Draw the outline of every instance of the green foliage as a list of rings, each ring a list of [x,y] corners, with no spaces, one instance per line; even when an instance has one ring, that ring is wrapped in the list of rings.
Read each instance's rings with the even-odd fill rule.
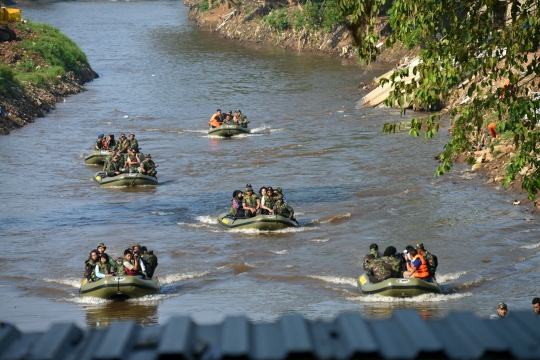
[[[509,184],[525,166],[534,171],[523,177],[522,185],[532,200],[540,190],[540,131],[537,127],[540,119],[535,109],[540,109],[540,100],[532,100],[529,90],[536,88],[540,69],[540,60],[535,53],[540,45],[540,7],[537,0],[509,1],[509,17],[505,18],[506,9],[500,2],[491,0],[437,0],[395,0],[392,7],[392,20],[395,32],[386,40],[387,48],[404,39],[412,39],[421,45],[420,62],[412,69],[398,72],[388,79],[393,85],[393,89],[385,103],[389,105],[399,104],[403,109],[410,104],[419,109],[433,109],[442,100],[457,96],[457,90],[463,88],[471,101],[462,105],[459,101],[448,109],[453,123],[451,140],[445,145],[436,174],[440,176],[451,169],[453,156],[474,150],[479,135],[485,128],[484,115],[494,111],[497,115],[497,129],[498,133],[511,132],[516,151],[507,170],[505,185]],[[338,0],[340,9],[349,16],[353,39],[361,60],[367,62],[375,60],[378,52],[375,45],[379,39],[375,27],[380,8],[385,4],[385,0]],[[423,131],[425,137],[436,136],[441,113],[433,113],[425,119],[415,119],[411,122],[410,135],[417,136]],[[511,86],[501,89],[500,84],[506,82]]]
[[[277,29],[281,31],[288,30],[291,26],[287,14],[288,8],[285,7],[278,10],[272,10],[268,15],[263,18],[268,24]]]
[[[208,0],[203,0],[200,4],[199,6],[199,10],[202,12],[207,11],[209,9],[209,5]]]
[[[15,78],[15,74],[13,70],[8,66],[0,63],[0,94],[4,97],[9,98],[15,95],[17,89],[20,85]]]
[[[27,23],[18,25],[20,30],[26,33],[30,32],[39,35],[35,38],[27,39],[22,41],[18,46],[24,49],[28,52],[33,52],[42,55],[47,63],[52,66],[59,66],[68,71],[79,72],[79,62],[84,65],[88,66],[88,62],[86,56],[78,46],[58,29],[49,25],[28,21]]]
[[[285,7],[278,10],[272,10],[264,19],[268,24],[282,31],[291,28],[298,30],[305,28],[316,30],[321,28],[328,32],[332,30],[334,26],[345,22],[345,18],[341,13],[337,5],[336,0],[308,0],[301,5],[303,10],[296,8],[291,12]]]

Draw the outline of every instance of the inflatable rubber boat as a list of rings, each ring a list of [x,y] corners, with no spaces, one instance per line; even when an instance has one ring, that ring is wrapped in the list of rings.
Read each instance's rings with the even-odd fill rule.
[[[87,156],[85,158],[84,163],[90,165],[96,165],[103,164],[105,161],[106,157],[110,154],[110,150],[95,150]]]
[[[371,283],[367,275],[363,274],[358,278],[357,283],[359,290],[362,295],[371,295],[376,294],[384,296],[399,297],[405,298],[406,297],[411,297],[431,293],[442,293],[440,286],[435,282],[428,282],[415,278],[411,278],[407,279],[403,278],[390,278],[378,283]]]
[[[242,134],[250,134],[251,130],[247,127],[243,127],[238,125],[221,125],[221,126],[214,128],[210,128],[208,131],[208,135],[225,137],[229,137]]]
[[[88,282],[84,278],[79,291],[79,297],[95,297],[105,299],[125,299],[142,297],[148,295],[158,294],[160,289],[160,284],[158,278],[154,277],[150,280],[145,280],[137,276],[108,276],[95,282]]]
[[[102,172],[98,172],[93,175],[93,180],[97,183],[102,187],[111,186],[126,186],[149,185],[157,185],[158,181],[157,177],[147,175],[139,173],[124,173],[114,176],[108,176]]]
[[[238,218],[228,213],[221,213],[218,219],[218,224],[225,229],[242,229],[271,230],[279,230],[290,227],[297,227],[299,226],[296,220],[290,220],[279,215],[259,215],[249,218],[242,217]]]

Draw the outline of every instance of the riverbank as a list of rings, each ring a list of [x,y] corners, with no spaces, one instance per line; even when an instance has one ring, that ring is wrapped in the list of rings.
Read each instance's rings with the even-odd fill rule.
[[[85,91],[84,84],[98,77],[88,64],[84,55],[69,39],[69,44],[56,54],[51,55],[39,47],[39,40],[50,43],[56,40],[65,44],[67,38],[57,30],[47,25],[32,23],[25,24],[10,25],[10,29],[18,36],[15,41],[0,43],[0,79],[3,83],[0,90],[0,134],[7,135],[13,130],[34,122],[36,118],[43,117],[50,111],[54,109],[56,103],[64,100],[67,96]],[[73,47],[78,54],[69,53],[68,49]],[[65,63],[57,57],[66,57]]]
[[[184,4],[190,8],[189,18],[195,22],[199,28],[213,32],[224,38],[251,43],[268,44],[299,52],[316,52],[330,54],[345,59],[355,59],[357,55],[351,43],[351,37],[345,25],[335,25],[328,30],[305,27],[297,29],[291,26],[281,30],[263,19],[277,9],[285,7],[287,3],[273,2],[263,2],[251,0],[246,0],[240,5],[230,1],[223,2],[214,8],[202,11],[201,6],[202,0],[184,0]],[[384,50],[377,61],[387,63],[399,63],[403,57],[413,57],[418,53],[416,49],[410,50],[400,44],[391,49]],[[294,6],[289,6],[288,11],[292,12],[299,9]],[[384,27],[384,23],[380,23],[380,28]]]

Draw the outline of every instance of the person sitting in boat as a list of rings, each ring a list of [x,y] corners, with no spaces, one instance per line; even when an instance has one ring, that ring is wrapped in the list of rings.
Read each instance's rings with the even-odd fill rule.
[[[109,264],[113,267],[117,266],[116,265],[114,261],[105,253],[106,247],[104,243],[100,243],[97,245],[97,249],[100,257],[105,256],[107,256],[109,259]]]
[[[92,250],[89,257],[85,262],[85,266],[84,277],[87,281],[87,282],[91,282],[96,281],[95,268],[95,267],[99,262],[99,252],[97,249],[93,249],[95,250]]]
[[[227,113],[225,116],[225,118],[223,120],[222,125],[234,125],[235,123],[233,122],[231,114]]]
[[[243,202],[243,208],[245,212],[246,217],[250,217],[255,216],[260,208],[260,201],[259,197],[255,194],[254,195],[253,190],[249,183],[246,189],[245,194]]]
[[[135,255],[131,249],[126,249],[124,252],[124,258],[123,265],[125,274],[129,276],[136,276],[141,275],[144,279],[148,280],[148,277],[147,277],[141,273],[140,264],[141,264],[140,260],[140,256],[137,252]]]
[[[137,154],[139,151],[138,141],[135,139],[135,135],[134,133],[130,133],[129,136],[129,145],[128,149],[130,148],[134,149],[134,150]]]
[[[119,159],[119,155],[115,153],[115,154],[110,161],[106,162],[104,169],[104,173],[105,172],[107,176],[114,176],[118,175],[122,173],[122,171],[121,171],[123,163],[121,163]]]
[[[94,145],[94,150],[102,150],[104,146],[103,140],[104,136],[104,134],[99,134],[97,139]]]
[[[423,243],[416,244],[416,248],[419,254],[423,256],[427,264],[428,270],[430,275],[432,279],[436,279],[435,276],[436,270],[438,266],[438,261],[437,256],[428,252],[424,247]]]
[[[397,254],[397,249],[393,246],[388,246],[385,250],[381,259],[388,265],[392,272],[391,277],[394,278],[402,278],[401,267],[401,253]]]
[[[372,243],[369,248],[369,252],[364,258],[364,270],[366,270],[367,256],[371,254],[372,256],[373,254],[375,258],[379,258],[381,257],[379,252],[378,249],[378,245],[374,243]]]
[[[125,134],[122,133],[119,139],[117,149],[121,154],[123,154],[127,153],[127,150],[130,144],[128,139],[127,139]]]
[[[95,268],[95,272],[96,278],[100,279],[104,278],[108,276],[113,276],[114,268],[109,262],[109,258],[107,254],[102,254],[101,258],[100,256],[100,261],[96,264]]]
[[[158,260],[157,256],[153,253],[153,250],[147,250],[147,247],[143,246],[142,245],[141,250],[143,259],[145,259],[146,267],[146,273],[147,277],[151,279],[152,278],[156,268],[158,265]]]
[[[267,189],[265,187],[261,187],[259,192],[260,200],[260,205],[261,213],[266,215],[273,214],[273,202],[271,198],[272,197],[269,197],[267,193]]]
[[[403,275],[404,278],[417,278],[426,281],[430,282],[431,281],[427,265],[425,260],[422,255],[418,254],[417,249],[411,249],[408,253],[408,258],[411,260],[406,262],[407,267],[407,271],[404,272]]]
[[[216,113],[212,115],[209,121],[209,125],[213,128],[219,127],[221,124],[221,109],[217,109]]]
[[[235,115],[236,119],[235,120],[236,124],[245,128],[247,128],[247,126],[248,122],[247,117],[242,114],[241,110],[237,110]]]
[[[294,218],[294,211],[292,207],[288,204],[283,201],[283,197],[284,196],[280,195],[277,198],[277,202],[274,204],[273,209],[274,214],[279,215],[283,217],[285,217],[291,220]]]
[[[136,172],[137,168],[141,165],[141,161],[138,155],[132,147],[128,148],[128,153],[125,160],[124,164],[124,168],[131,173],[132,172]]]
[[[114,134],[109,134],[107,141],[107,149],[110,150],[115,150],[116,148],[116,141],[114,137]]]
[[[151,160],[151,156],[150,154],[146,154],[145,159],[141,164],[138,170],[139,172],[140,173],[145,174],[149,176],[152,176],[156,177],[157,172],[155,163]]]
[[[286,204],[287,201],[282,191],[282,188],[281,187],[277,187],[274,191],[274,192],[276,195],[276,197],[280,195],[283,196],[283,200]]]
[[[234,190],[229,211],[230,214],[236,217],[245,217],[245,212],[243,208],[243,192],[240,190]]]
[[[366,257],[366,264],[365,262],[366,269],[366,273],[369,278],[371,283],[378,283],[392,277],[392,272],[390,267],[381,258],[377,258],[372,254],[368,254]]]

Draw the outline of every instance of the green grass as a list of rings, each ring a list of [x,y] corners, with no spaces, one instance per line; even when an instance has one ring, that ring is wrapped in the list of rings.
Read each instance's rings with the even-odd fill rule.
[[[79,64],[89,66],[86,56],[78,46],[58,29],[49,25],[29,21],[18,24],[18,29],[22,31],[23,40],[16,46],[25,50],[24,58],[12,68],[5,64],[0,64],[0,94],[5,97],[14,97],[19,89],[30,83],[37,86],[44,87],[51,83],[55,83],[69,71],[79,74]]]

